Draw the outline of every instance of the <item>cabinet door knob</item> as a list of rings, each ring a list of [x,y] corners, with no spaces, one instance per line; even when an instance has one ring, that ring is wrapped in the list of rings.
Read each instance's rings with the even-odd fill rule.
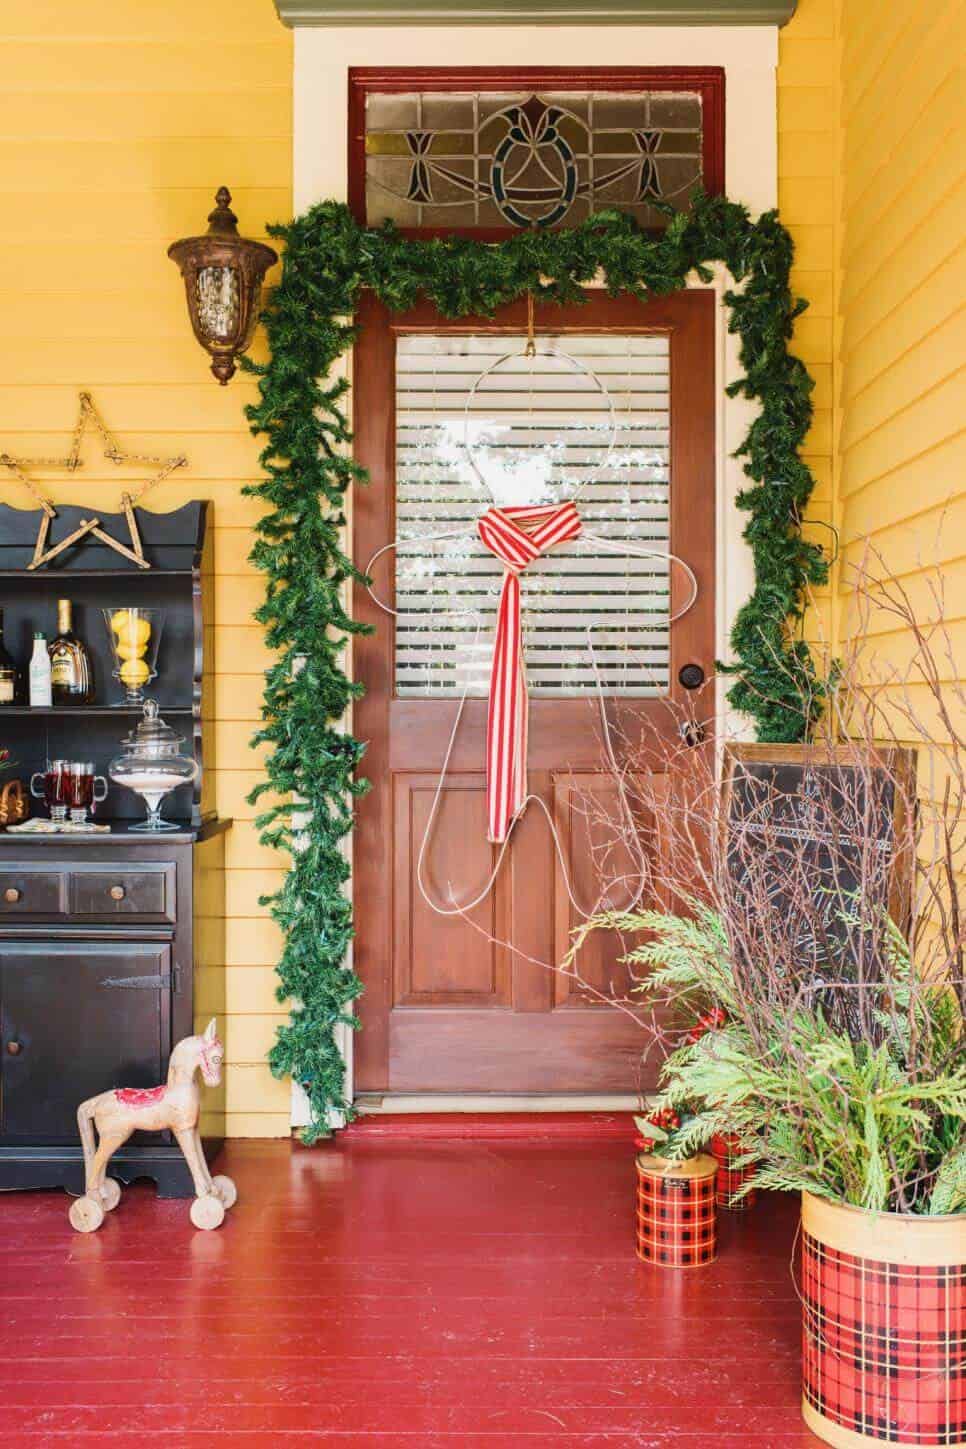
[[[7,1043],[7,1053],[12,1056],[18,1056],[22,1051],[22,1043],[16,1040],[12,1040]]]
[[[19,888],[13,887],[7,887],[4,892],[4,898],[7,903],[17,903],[22,897],[22,892]]]
[[[125,898],[126,892],[123,885],[116,884],[110,887],[109,892],[110,897],[116,901],[120,901]]]

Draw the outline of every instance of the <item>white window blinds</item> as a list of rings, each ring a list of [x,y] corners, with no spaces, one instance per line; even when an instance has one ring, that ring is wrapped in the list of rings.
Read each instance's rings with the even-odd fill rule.
[[[669,665],[669,343],[666,335],[569,334],[555,338],[540,336],[535,360],[523,359],[524,336],[403,335],[398,338],[396,370],[396,692],[404,697],[486,692],[502,570],[475,535],[475,520],[493,504],[560,502],[575,495],[586,531],[614,540],[628,539],[655,551],[652,558],[629,558],[582,538],[535,562],[521,577],[527,682],[533,695],[571,696],[594,688],[587,632],[604,692],[641,697],[667,694]],[[466,438],[485,484],[476,475],[467,454]]]

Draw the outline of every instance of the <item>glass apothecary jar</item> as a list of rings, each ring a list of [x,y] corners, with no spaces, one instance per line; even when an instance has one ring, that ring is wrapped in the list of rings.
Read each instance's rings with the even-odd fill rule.
[[[133,831],[158,832],[179,829],[178,825],[164,821],[160,815],[161,803],[166,795],[180,786],[194,781],[199,769],[194,759],[178,752],[183,739],[160,718],[156,702],[149,699],[144,702],[142,720],[122,742],[122,753],[110,762],[107,772],[111,780],[132,790],[145,800],[148,812],[145,820],[130,827]]]

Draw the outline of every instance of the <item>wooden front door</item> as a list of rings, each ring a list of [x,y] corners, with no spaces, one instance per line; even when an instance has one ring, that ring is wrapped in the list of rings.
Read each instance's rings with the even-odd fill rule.
[[[646,715],[661,732],[676,727],[665,702],[682,697],[681,668],[696,663],[710,676],[714,658],[714,296],[690,290],[646,303],[596,294],[583,307],[537,307],[538,362],[520,361],[527,317],[522,303],[492,318],[445,322],[429,305],[396,316],[368,297],[360,308],[353,374],[356,456],[372,478],[353,497],[354,558],[361,569],[384,545],[399,542],[372,567],[376,591],[398,611],[393,619],[357,586],[353,609],[375,632],[355,645],[355,673],[367,690],[355,713],[355,733],[369,744],[363,769],[373,788],[359,806],[354,850],[355,964],[366,986],[354,1059],[359,1092],[550,1094],[624,1093],[654,1084],[641,1076],[642,1027],[555,970],[580,919],[572,908],[545,819],[533,806],[517,825],[495,887],[463,917],[436,914],[416,881],[419,853],[425,837],[423,886],[438,906],[473,901],[492,870],[496,848],[487,841],[484,762],[488,660],[502,569],[475,538],[474,520],[495,502],[534,502],[533,478],[541,501],[562,501],[580,480],[577,502],[586,530],[619,541],[616,553],[579,539],[529,566],[523,579],[523,619],[530,698],[528,789],[543,800],[556,823],[579,904],[594,902],[599,844],[589,799],[616,788],[602,761],[600,721],[587,645],[588,623],[607,707]],[[627,990],[618,941],[593,936],[581,960],[581,978],[604,994]],[[433,830],[426,829],[460,698],[468,692]],[[689,589],[685,573],[667,564],[667,550],[684,559],[697,580],[697,602],[677,623],[668,622]],[[618,551],[621,538],[653,546],[651,559],[630,559]]]

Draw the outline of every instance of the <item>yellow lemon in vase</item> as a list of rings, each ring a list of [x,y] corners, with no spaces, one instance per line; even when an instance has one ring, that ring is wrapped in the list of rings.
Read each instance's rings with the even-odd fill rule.
[[[126,661],[135,660],[143,657],[146,652],[146,646],[129,640],[123,636],[115,642],[115,649],[119,660]]]
[[[118,652],[127,651],[120,657],[129,658],[145,653],[150,639],[151,627],[148,620],[131,613],[127,610],[118,610],[111,616],[111,626],[118,640]]]
[[[150,667],[144,659],[138,657],[126,658],[119,668],[119,678],[124,685],[132,689],[142,686],[150,680],[151,672]]]

